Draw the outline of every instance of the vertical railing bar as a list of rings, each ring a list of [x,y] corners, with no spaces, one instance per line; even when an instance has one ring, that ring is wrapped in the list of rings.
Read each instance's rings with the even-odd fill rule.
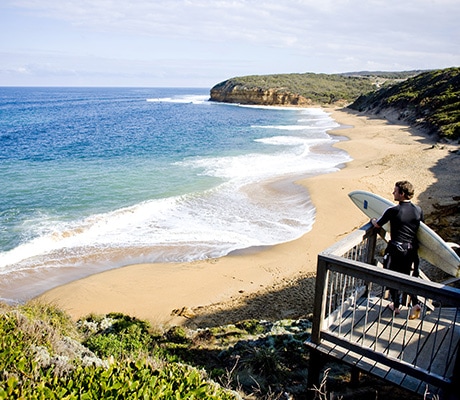
[[[435,337],[432,345],[430,361],[429,366],[427,370],[431,373],[431,370],[433,363],[435,355],[435,349],[437,341],[439,329],[439,324],[441,316],[441,311],[442,307],[440,305],[439,309],[437,321],[435,327]]]
[[[392,312],[390,328],[388,343],[386,350],[387,350],[387,354],[389,354],[389,352],[391,344],[391,337],[392,339],[394,325],[395,313],[393,310]]]
[[[414,367],[417,367],[418,358],[421,353],[425,354],[429,352],[429,347],[428,340],[423,341],[423,344],[421,338],[422,333],[426,336],[427,340],[431,334],[432,335],[436,328],[436,324],[433,324],[433,325],[430,330],[424,331],[423,324],[424,320],[422,319],[417,329],[418,329],[418,333],[414,333],[414,336],[418,335],[417,347],[416,352],[416,358],[413,363]],[[428,373],[428,369],[420,367],[421,368],[427,371]]]
[[[391,322],[390,327],[390,331],[388,343],[387,350],[387,354],[389,354],[391,346],[392,346],[396,338],[396,335],[393,339],[393,334],[395,318],[395,314],[396,313],[392,312]]]
[[[458,367],[458,366],[460,362],[458,358],[460,357],[460,337],[456,344],[452,350],[450,358],[449,365],[453,362],[453,373],[456,374],[457,380],[459,372]],[[455,310],[457,310],[456,315],[458,312],[458,308]],[[454,332],[455,328],[455,326],[453,330]],[[454,379],[456,379],[454,375]],[[447,369],[446,372],[447,374]]]
[[[352,305],[351,303],[352,309],[352,318],[350,336],[350,341],[353,342],[353,337],[355,326],[356,306],[357,301],[356,300],[357,294],[356,278],[352,276],[351,283],[351,287],[352,291],[351,296]]]
[[[446,361],[443,376],[448,372],[449,366],[452,361],[454,357],[455,352],[452,351],[452,349],[454,338],[455,328],[457,323],[457,319],[458,313],[459,311],[457,306],[455,310],[454,320],[452,322],[449,329],[451,330],[450,334],[449,347],[447,352],[448,356],[446,357]]]
[[[423,325],[425,316],[426,304],[427,299],[424,299],[424,302],[421,314],[421,322],[418,327],[418,338],[416,341],[417,345],[416,350],[416,355],[413,362],[413,366],[416,367],[417,365],[418,360],[419,356],[421,339],[421,335],[423,331]]]
[[[424,305],[422,309],[421,318],[421,320],[418,331],[418,336],[416,353],[416,357],[414,360],[414,366],[417,366],[417,364],[420,352],[421,352],[421,348],[420,348],[422,340],[422,333],[424,333],[423,326],[425,321],[426,315],[426,304],[428,300],[426,298],[424,301]],[[437,319],[439,323],[440,314],[442,309],[442,304],[440,304],[438,311],[438,315]],[[421,347],[423,348],[426,346],[424,345]],[[433,329],[432,329],[430,334],[432,333]]]
[[[375,331],[375,335],[370,333],[369,347],[389,355],[401,345],[399,354],[395,359],[404,360],[409,344],[416,342],[416,354],[412,366],[431,374],[439,359],[440,346],[444,346],[443,351],[448,348],[447,356],[435,375],[442,371],[444,377],[449,371],[449,367],[455,357],[452,353],[453,348],[460,348],[460,341],[454,342],[457,337],[455,328],[460,318],[459,308],[457,307],[453,321],[444,322],[443,306],[439,307],[434,324],[434,329],[430,329],[433,335],[427,343],[423,341],[426,334],[423,330],[431,320],[427,315],[427,298],[424,299],[424,305],[420,322],[414,331],[410,328],[408,318],[409,312],[401,327],[393,312],[390,320],[383,315],[386,309],[384,296],[385,286],[381,285],[377,276],[370,282],[366,274],[340,273],[329,270],[330,268],[335,269],[333,260],[331,264],[326,262],[329,274],[325,286],[324,302],[325,306],[323,310],[328,309],[329,315],[333,315],[335,321],[334,326],[338,327],[339,333],[344,339],[349,335],[348,341],[361,340],[362,347],[369,336],[367,332]],[[373,265],[375,260],[370,258],[371,251],[375,250],[376,235],[370,235],[345,253],[350,261],[358,261]],[[428,368],[417,367],[421,360],[420,352],[421,348],[428,357]],[[362,292],[358,291],[361,279],[368,288],[370,285],[378,287],[366,289],[366,296],[359,297]],[[386,348],[382,348],[379,343],[384,342],[384,331],[389,332]],[[378,313],[375,317],[371,314],[371,309],[375,306]],[[402,379],[406,382],[411,373],[405,372]],[[361,303],[358,311],[358,300],[366,301],[365,306]],[[371,301],[373,296],[379,297],[375,304]],[[424,380],[418,380],[418,386],[422,385]],[[386,279],[388,286],[391,280]],[[373,241],[374,249],[370,249]],[[435,301],[440,299],[433,296]],[[330,294],[326,295],[329,288]],[[362,329],[358,324],[363,324]],[[372,317],[372,325],[369,324]],[[443,322],[443,328],[439,325]],[[381,295],[377,295],[379,290]],[[353,309],[349,310],[350,305]]]
[[[340,275],[338,272],[334,272],[335,276],[334,287],[334,298],[335,302],[334,307],[334,312],[339,312],[340,302],[339,295],[340,297]],[[340,325],[339,324],[338,329],[340,329]]]
[[[380,327],[382,315],[384,308],[382,307],[383,305],[383,298],[385,290],[385,288],[386,287],[382,286],[380,299],[379,304],[380,302],[379,309],[379,313],[378,317],[377,328],[376,332],[380,332]],[[377,334],[376,337],[374,341],[374,351],[378,350],[377,349]]]
[[[327,280],[327,282],[325,282],[326,288],[326,290],[329,290],[328,297],[328,304],[326,304],[327,313],[327,317],[331,316],[332,312],[332,304],[334,300],[334,294],[333,290],[334,280],[334,275],[333,277],[334,272],[329,272]],[[330,323],[327,328],[329,329]]]
[[[344,279],[346,282],[346,275],[342,274],[340,275],[342,276],[341,283],[341,296],[340,309],[339,324],[340,322],[339,329],[339,336],[341,336],[342,328],[342,319],[344,308],[343,310],[344,304],[344,300],[346,285],[344,282]]]
[[[334,310],[338,308],[338,302],[339,284],[339,273],[335,272],[333,272],[334,274],[334,284],[333,288],[334,300]]]
[[[406,340],[408,327],[409,315],[410,313],[408,309],[408,312],[406,316],[405,324],[403,334],[401,350],[399,357],[402,361],[403,360],[405,348],[406,346]]]
[[[366,301],[365,316],[365,321],[363,326],[362,341],[361,345],[363,348],[366,337],[367,328],[368,320],[369,309],[370,293],[368,289],[367,291]]]

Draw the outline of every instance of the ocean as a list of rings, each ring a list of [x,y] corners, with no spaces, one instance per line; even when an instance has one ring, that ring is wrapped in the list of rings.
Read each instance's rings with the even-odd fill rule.
[[[243,106],[209,102],[209,89],[173,88],[28,88],[2,87],[0,91],[0,182],[2,190],[0,198],[0,299],[10,303],[24,302],[58,285],[92,274],[129,264],[149,262],[183,262],[224,256],[232,252],[258,246],[268,246],[296,239],[310,230],[315,220],[315,209],[305,189],[294,183],[299,178],[335,171],[351,160],[347,153],[332,146],[343,137],[329,135],[327,131],[340,126],[322,109]]]

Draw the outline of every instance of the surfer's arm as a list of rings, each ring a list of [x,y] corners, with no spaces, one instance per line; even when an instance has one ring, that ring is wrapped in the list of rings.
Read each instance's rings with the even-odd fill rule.
[[[391,220],[391,216],[396,212],[397,212],[395,208],[393,206],[392,208],[388,208],[379,219],[375,218],[373,218],[369,221],[373,224],[373,226],[380,229],[382,227],[388,222]]]

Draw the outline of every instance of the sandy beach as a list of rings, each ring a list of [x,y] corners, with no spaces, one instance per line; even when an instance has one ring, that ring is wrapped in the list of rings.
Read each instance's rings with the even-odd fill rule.
[[[252,249],[220,258],[188,263],[132,265],[91,276],[53,289],[38,297],[42,301],[50,302],[63,308],[75,319],[94,313],[120,312],[150,321],[153,325],[166,326],[179,324],[193,326],[226,324],[249,318],[266,319],[295,318],[311,313],[317,254],[366,222],[367,218],[356,208],[346,195],[353,190],[368,190],[391,199],[394,182],[403,179],[411,180],[416,189],[414,202],[422,206],[426,214],[432,210],[434,204],[452,200],[452,184],[458,183],[459,157],[452,157],[454,145],[436,145],[433,138],[402,125],[390,122],[384,118],[370,118],[345,109],[331,109],[332,118],[346,127],[330,133],[348,137],[336,145],[349,153],[353,160],[339,171],[302,180],[297,183],[306,187],[316,208],[316,219],[312,230],[297,240],[264,249]]]

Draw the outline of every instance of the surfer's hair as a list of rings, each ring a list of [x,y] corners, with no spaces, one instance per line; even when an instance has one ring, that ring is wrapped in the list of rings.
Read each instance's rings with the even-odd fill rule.
[[[406,181],[399,181],[395,183],[395,185],[398,189],[400,194],[403,194],[407,199],[411,199],[414,195],[414,190],[413,186],[410,182]]]

